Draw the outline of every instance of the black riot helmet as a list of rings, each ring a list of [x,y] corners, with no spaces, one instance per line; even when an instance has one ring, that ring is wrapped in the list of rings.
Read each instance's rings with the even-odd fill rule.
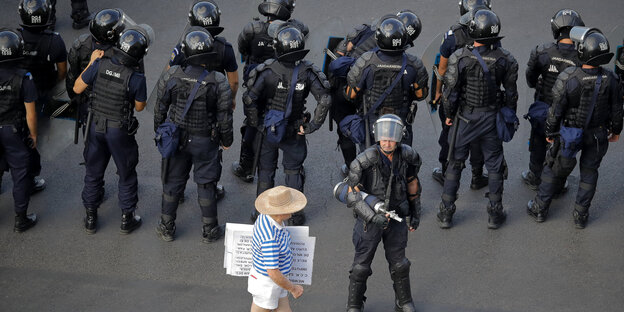
[[[305,50],[305,39],[301,30],[296,27],[288,27],[279,31],[273,41],[273,47],[279,61],[287,62],[289,63],[301,60],[310,50]]]
[[[460,16],[462,16],[471,11],[476,11],[477,7],[484,7],[490,10],[491,10],[491,0],[460,0],[459,3],[460,12]]]
[[[23,24],[21,25],[28,27],[44,26],[48,26],[50,19],[52,10],[52,6],[49,0],[19,0],[18,11]]]
[[[117,50],[122,52],[122,54],[130,58],[135,64],[129,64],[122,60],[122,63],[129,65],[136,65],[144,56],[148,52],[149,42],[148,35],[141,31],[137,28],[129,28],[123,31],[122,31],[117,42],[116,47]]]
[[[410,43],[413,45],[413,41],[420,35],[422,28],[422,24],[418,16],[413,12],[409,10],[403,10],[397,13],[398,18],[404,25],[408,34]]]
[[[120,34],[126,27],[125,23],[124,14],[120,9],[103,9],[96,14],[94,18],[90,21],[89,30],[94,39],[100,43],[114,45],[115,44]]]
[[[551,26],[554,39],[558,40],[564,38],[569,38],[569,32],[572,27],[577,26],[585,26],[585,25],[579,13],[574,10],[570,9],[563,9],[554,14],[551,20]]]
[[[386,140],[393,141],[399,143],[402,139],[405,133],[406,129],[400,117],[394,114],[385,114],[380,117],[373,125],[373,132],[375,141],[378,142],[382,140]]]
[[[205,65],[210,63],[210,58],[214,55],[213,50],[214,39],[210,32],[201,27],[191,27],[191,28],[184,37],[181,43],[181,48],[186,58],[186,63],[194,65]]]
[[[397,16],[389,15],[382,18],[375,31],[375,36],[379,50],[389,52],[396,51],[403,51],[410,40],[404,24],[399,20]]]
[[[17,60],[22,58],[24,42],[21,37],[18,33],[12,30],[4,28],[5,29],[0,29],[0,63],[12,61]]]
[[[577,50],[579,58],[583,64],[586,64],[592,66],[600,66],[609,63],[614,54],[610,52],[610,46],[608,40],[600,30],[596,28],[591,28],[576,26],[570,30],[570,38],[577,43]]]
[[[293,12],[295,4],[295,0],[264,0],[258,7],[258,11],[263,15],[273,19],[284,20],[288,20]]]
[[[277,20],[270,23],[268,27],[267,32],[269,36],[275,39],[278,33],[282,30],[289,27],[294,27],[300,30],[306,39],[309,32],[309,28],[304,24],[300,21],[295,19],[290,19],[286,21]]]
[[[189,13],[189,22],[191,26],[196,26],[203,27],[210,32],[213,37],[221,33],[225,29],[219,26],[220,22],[221,11],[215,2],[211,0],[208,1],[195,1],[191,7]]]
[[[486,44],[490,44],[498,41],[504,37],[498,35],[500,34],[501,26],[500,21],[498,17],[494,12],[487,10],[479,10],[474,13],[474,17],[468,26],[469,32],[469,36],[476,41],[480,43]]]

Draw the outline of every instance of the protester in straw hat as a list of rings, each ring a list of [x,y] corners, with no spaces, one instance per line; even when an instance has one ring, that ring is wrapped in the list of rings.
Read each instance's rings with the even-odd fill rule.
[[[289,291],[295,299],[303,295],[303,287],[292,283],[285,277],[290,273],[292,262],[292,254],[290,248],[290,233],[286,230],[284,221],[288,220],[292,214],[303,209],[306,205],[307,199],[303,193],[295,189],[283,186],[278,186],[265,191],[258,196],[255,202],[255,207],[260,214],[254,223],[252,247],[253,255],[253,265],[248,280],[248,290],[253,296],[251,312],[273,311],[280,312],[286,312],[291,311],[288,298]]]

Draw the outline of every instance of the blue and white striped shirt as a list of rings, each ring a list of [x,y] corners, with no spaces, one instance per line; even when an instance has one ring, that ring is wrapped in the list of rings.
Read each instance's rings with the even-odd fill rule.
[[[286,275],[290,273],[292,262],[292,253],[290,247],[291,238],[289,233],[282,224],[278,224],[274,219],[267,215],[260,214],[255,223],[253,229],[252,251],[253,253],[253,268],[259,273],[268,277],[267,269],[279,269],[282,274]]]

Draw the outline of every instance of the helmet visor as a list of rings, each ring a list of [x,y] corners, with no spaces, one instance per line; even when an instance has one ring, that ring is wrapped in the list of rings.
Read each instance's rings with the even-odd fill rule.
[[[381,118],[374,124],[373,128],[375,140],[377,142],[384,140],[392,141],[397,142],[401,142],[403,134],[403,126],[400,122],[395,119],[387,118]]]

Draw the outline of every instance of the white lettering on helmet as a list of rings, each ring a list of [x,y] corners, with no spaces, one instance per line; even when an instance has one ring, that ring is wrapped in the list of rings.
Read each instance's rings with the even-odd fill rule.
[[[491,33],[494,34],[498,34],[499,30],[499,25],[494,25],[492,26],[491,27]]]

